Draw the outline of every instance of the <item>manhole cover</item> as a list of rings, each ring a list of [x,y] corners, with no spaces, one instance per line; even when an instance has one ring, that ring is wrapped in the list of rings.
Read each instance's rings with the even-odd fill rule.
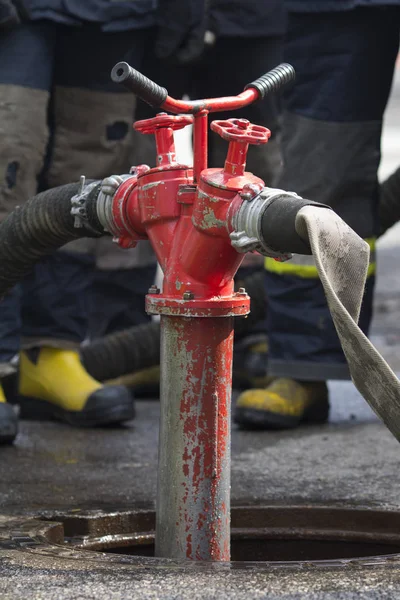
[[[298,564],[325,561],[357,561],[369,556],[378,559],[400,560],[400,512],[307,506],[245,506],[232,508],[231,553],[233,561]],[[68,548],[142,557],[154,557],[154,537],[155,515],[154,511],[138,510],[139,511],[74,515],[57,515],[53,520],[62,522],[64,527],[64,543]]]

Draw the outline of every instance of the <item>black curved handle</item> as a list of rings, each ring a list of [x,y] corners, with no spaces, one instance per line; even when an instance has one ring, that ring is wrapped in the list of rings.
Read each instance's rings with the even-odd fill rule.
[[[160,108],[165,101],[168,95],[168,93],[166,89],[160,86],[133,68],[127,62],[118,62],[113,68],[111,72],[111,78],[115,83],[119,83],[123,85],[144,101],[154,108]]]
[[[278,90],[285,85],[295,79],[295,70],[293,66],[287,63],[282,63],[282,64],[273,69],[245,87],[245,89],[254,88],[258,90],[261,99],[270,93]]]

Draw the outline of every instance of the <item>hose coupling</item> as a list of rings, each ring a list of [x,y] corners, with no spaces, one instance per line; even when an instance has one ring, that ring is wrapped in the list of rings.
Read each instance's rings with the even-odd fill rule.
[[[114,236],[118,237],[119,233],[113,215],[113,200],[115,194],[122,183],[133,176],[132,174],[125,174],[121,175],[112,175],[102,180],[97,201],[97,216],[105,231],[108,232]]]
[[[262,225],[263,217],[268,206],[276,200],[284,196],[289,196],[296,199],[302,200],[297,194],[283,191],[283,190],[265,187],[251,202],[243,201],[238,211],[233,215],[231,223],[234,230],[230,233],[231,245],[240,253],[255,251],[265,256],[277,259],[282,262],[289,260],[293,255],[289,252],[282,252],[271,247],[263,236]]]

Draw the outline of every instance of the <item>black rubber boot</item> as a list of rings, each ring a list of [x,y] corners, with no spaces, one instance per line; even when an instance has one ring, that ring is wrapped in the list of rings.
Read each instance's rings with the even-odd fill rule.
[[[9,404],[4,402],[0,402],[0,445],[9,444],[13,443],[17,435],[18,431],[18,419],[17,414],[13,406]]]

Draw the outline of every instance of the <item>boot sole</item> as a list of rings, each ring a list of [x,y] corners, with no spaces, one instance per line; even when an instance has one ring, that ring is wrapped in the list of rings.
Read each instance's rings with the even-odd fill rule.
[[[327,422],[329,417],[329,404],[327,401],[322,403],[314,405],[309,409],[300,417],[294,417],[278,414],[273,412],[248,408],[236,407],[234,415],[234,422],[244,429],[251,430],[275,430],[292,429],[298,427],[303,423],[308,424],[322,424]]]
[[[43,400],[36,398],[23,396],[19,395],[15,401],[20,407],[20,415],[22,419],[37,420],[52,420],[61,421],[73,426],[87,428],[102,426],[121,423],[135,418],[135,409],[132,401],[116,403],[111,406],[76,412],[66,410]]]
[[[255,409],[237,407],[235,411],[234,418],[234,422],[244,429],[251,430],[270,430],[291,429],[296,427],[301,423],[300,419],[293,417],[280,415],[269,411],[263,411]]]
[[[18,418],[13,408],[9,405],[0,404],[0,445],[12,444],[16,437],[18,432]]]
[[[136,399],[147,400],[159,400],[160,396],[160,388],[159,384],[155,385],[149,385],[147,386],[143,385],[133,386],[130,388]]]

